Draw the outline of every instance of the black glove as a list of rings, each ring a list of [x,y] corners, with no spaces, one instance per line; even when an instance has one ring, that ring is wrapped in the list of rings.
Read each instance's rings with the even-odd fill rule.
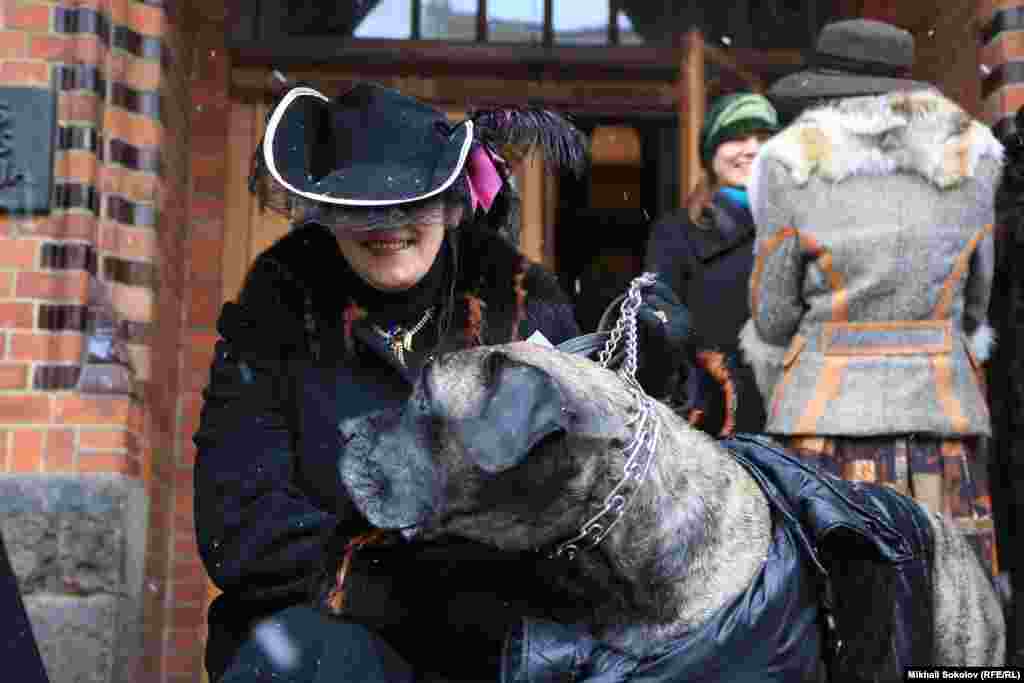
[[[642,303],[637,312],[638,342],[638,367],[637,378],[646,393],[659,399],[671,393],[674,385],[684,380],[689,371],[693,351],[690,347],[690,316],[688,310],[668,285],[657,281],[642,291]]]

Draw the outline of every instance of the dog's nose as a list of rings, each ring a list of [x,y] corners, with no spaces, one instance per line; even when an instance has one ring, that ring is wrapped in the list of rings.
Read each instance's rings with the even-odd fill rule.
[[[401,529],[400,533],[406,541],[412,541],[418,536],[420,532],[420,528],[415,525],[407,527]]]

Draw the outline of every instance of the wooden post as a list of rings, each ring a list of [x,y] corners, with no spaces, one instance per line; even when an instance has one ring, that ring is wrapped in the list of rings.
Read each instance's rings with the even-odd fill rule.
[[[705,80],[704,41],[701,32],[693,28],[685,36],[682,62],[679,71],[680,75],[678,107],[679,127],[679,165],[680,193],[679,198],[681,205],[694,189],[702,172],[701,167],[699,143],[699,134],[704,115],[706,94]]]
[[[519,163],[517,174],[517,180],[521,197],[520,216],[520,249],[530,260],[541,263],[545,261],[546,214],[545,209],[545,164],[542,153],[533,148]]]

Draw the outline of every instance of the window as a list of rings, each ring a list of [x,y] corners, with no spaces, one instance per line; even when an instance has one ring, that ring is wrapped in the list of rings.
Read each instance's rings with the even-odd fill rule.
[[[613,33],[609,28],[610,7],[608,3],[592,2],[576,2],[564,0],[553,5],[553,19],[554,41],[559,44],[600,45],[608,44]]]
[[[478,19],[478,0],[421,0],[420,37],[427,40],[472,41],[476,40]]]
[[[346,3],[329,0],[238,0],[239,9],[232,32],[233,47],[243,47],[264,55],[276,51],[283,55],[315,54],[329,58],[355,54],[362,50],[387,50],[384,41],[414,41],[422,52],[449,49],[469,60],[473,45],[498,48],[492,54],[504,54],[517,49],[534,50],[533,65],[553,48],[563,58],[599,59],[602,47],[642,48],[622,51],[629,54],[678,45],[679,38],[695,27],[710,41],[723,48],[800,49],[811,48],[819,26],[836,15],[838,3],[856,0],[726,0],[722,2],[685,3],[678,0],[361,0]]]
[[[285,0],[281,3],[269,3],[264,7],[262,20],[292,36],[329,36],[348,35],[358,39],[418,40],[512,44],[596,46],[645,43],[630,12],[642,12],[645,30],[657,22],[648,21],[651,7],[642,4],[651,0],[365,0],[355,3],[338,3],[327,0]]]
[[[487,34],[486,38],[488,42],[507,42],[520,43],[524,42],[540,44],[544,41],[545,21],[545,0],[489,0],[486,4],[487,18]],[[578,0],[576,4],[589,4]]]
[[[354,29],[353,34],[355,38],[376,38],[407,39],[411,36],[412,20],[412,8],[409,0],[379,0],[373,8]]]

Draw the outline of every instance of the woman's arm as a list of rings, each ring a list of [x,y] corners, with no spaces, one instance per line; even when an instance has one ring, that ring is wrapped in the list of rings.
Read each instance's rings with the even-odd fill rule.
[[[572,303],[554,276],[542,266],[534,264],[528,268],[525,284],[529,294],[525,311],[526,315],[520,327],[519,334],[521,339],[526,339],[537,330],[554,346],[581,334]]]
[[[998,162],[984,158],[979,165],[978,199],[974,202],[980,215],[974,220],[979,230],[978,242],[972,254],[965,287],[964,328],[970,339],[974,355],[981,363],[988,360],[995,342],[995,335],[989,324],[989,312],[995,269],[995,250],[994,229],[995,221],[994,192],[990,189],[995,186],[1001,176],[1001,168]]]
[[[647,245],[643,271],[657,273],[660,281],[668,285],[681,301],[686,301],[685,294],[691,274],[691,264],[693,257],[686,231],[694,229],[684,211],[663,217],[652,225]]]
[[[293,286],[271,260],[258,261],[249,276],[238,304],[226,303],[217,326],[222,338],[217,344],[198,429],[194,437],[198,450],[194,472],[196,532],[199,550],[207,571],[217,587],[239,596],[260,599],[305,591],[310,577],[321,567],[325,529],[336,527],[337,518],[314,505],[292,482],[294,450],[293,427],[294,408],[287,368],[290,361],[304,352],[303,326],[297,312],[303,310],[289,301],[288,288]]]
[[[754,372],[759,391],[766,402],[770,399],[782,369],[783,359],[804,312],[801,288],[803,277],[803,258],[800,236],[787,202],[791,186],[786,168],[780,163],[760,156],[755,162],[751,182],[752,210],[756,225],[755,259],[750,282],[750,301],[751,319],[740,332],[740,345],[745,359]]]
[[[755,259],[750,284],[750,301],[751,315],[758,334],[765,343],[786,348],[795,333],[805,309],[802,297],[803,257],[800,234],[786,200],[792,188],[788,180],[788,171],[778,162],[766,159],[760,161],[755,168],[756,197],[753,209],[756,225]]]

